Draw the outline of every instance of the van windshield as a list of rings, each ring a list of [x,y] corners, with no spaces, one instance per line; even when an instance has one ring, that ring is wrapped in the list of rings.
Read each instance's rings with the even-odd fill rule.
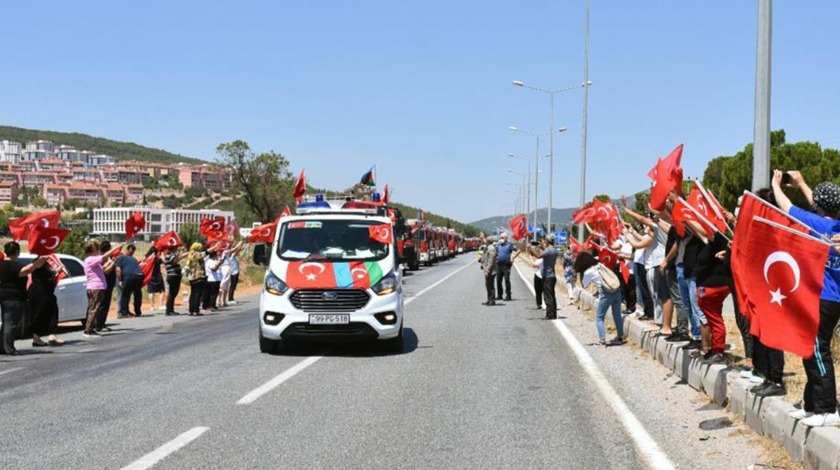
[[[384,259],[389,253],[389,245],[371,240],[369,227],[379,225],[378,221],[356,220],[307,220],[290,222],[282,225],[277,247],[277,253],[280,258],[287,261],[304,260],[320,260],[341,261],[348,260],[361,261],[372,261]]]

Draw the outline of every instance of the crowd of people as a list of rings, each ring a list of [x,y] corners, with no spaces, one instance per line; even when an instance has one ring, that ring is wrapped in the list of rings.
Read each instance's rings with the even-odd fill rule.
[[[762,397],[786,395],[784,379],[785,356],[783,351],[768,346],[750,332],[750,321],[740,308],[732,268],[732,240],[723,233],[710,234],[695,220],[674,220],[671,215],[678,196],[672,191],[662,211],[647,207],[646,213],[638,213],[622,201],[621,233],[613,239],[587,225],[595,241],[577,248],[566,246],[559,260],[568,293],[580,288],[591,289],[596,297],[595,316],[597,343],[607,346],[623,344],[626,340],[623,325],[625,316],[633,315],[658,327],[657,335],[690,351],[690,356],[707,364],[734,364],[727,343],[723,304],[731,295],[737,329],[745,353],[741,376],[753,382],[752,393]],[[808,426],[840,426],[831,344],[840,314],[840,257],[836,245],[831,249],[825,269],[819,312],[819,327],[813,356],[802,361],[807,378],[801,405],[792,415]],[[756,192],[759,198],[802,222],[812,233],[840,243],[840,186],[830,182],[822,182],[812,191],[798,171],[776,172],[770,187]],[[506,235],[502,234],[497,241],[485,236],[479,255],[486,282],[487,298],[485,305],[492,305],[503,297],[510,298],[510,286],[502,284],[509,272],[510,264],[518,250],[507,247]],[[557,318],[554,294],[556,251],[550,234],[542,240],[540,247],[527,245],[537,271],[534,278],[537,308],[542,308],[541,294],[545,299],[547,318]],[[796,207],[785,193],[785,187],[799,189],[810,205],[807,209]],[[601,256],[602,249],[608,249],[622,261],[607,269]],[[615,325],[616,337],[606,339],[605,322],[608,311]],[[736,212],[724,211],[723,218],[733,227],[737,222]],[[781,183],[785,172],[790,183]]]
[[[117,318],[122,319],[148,316],[143,311],[145,285],[152,312],[162,309],[165,316],[181,315],[174,308],[183,283],[189,285],[188,315],[200,316],[207,312],[216,312],[221,307],[236,304],[235,296],[240,274],[240,253],[245,243],[240,242],[223,249],[220,243],[214,243],[209,246],[196,242],[186,252],[180,247],[160,251],[152,246],[142,260],[151,263],[151,273],[145,273],[136,255],[136,246],[131,243],[124,246],[104,241],[89,241],[85,247],[84,271],[86,276],[87,302],[83,334],[84,338],[94,338],[112,330],[107,325],[107,319],[116,289],[117,299]],[[22,331],[32,334],[32,347],[60,347],[64,341],[56,336],[58,325],[59,309],[55,291],[61,272],[49,263],[50,256],[39,256],[29,263],[20,263],[21,246],[13,240],[4,245],[4,259],[0,261],[0,309],[2,313],[2,346],[0,354],[17,355],[15,343]]]

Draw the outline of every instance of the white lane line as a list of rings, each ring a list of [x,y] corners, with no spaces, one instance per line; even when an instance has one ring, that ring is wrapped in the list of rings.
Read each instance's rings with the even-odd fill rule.
[[[288,369],[246,395],[237,402],[238,405],[246,405],[252,403],[262,396],[280,385],[324,357],[322,356],[313,356],[307,358]]]
[[[237,402],[238,405],[244,405],[251,404],[262,396],[279,386],[319,360],[324,356],[313,356],[305,359],[280,374],[254,390],[250,392]],[[420,291],[412,297],[404,301],[405,306],[409,303],[445,281],[465,268],[471,265],[472,261],[466,265],[454,271],[435,283]]]
[[[195,427],[177,437],[125,467],[122,470],[144,470],[152,467],[165,458],[188,444],[210,429],[207,427]]]
[[[18,371],[24,369],[21,367],[17,368],[14,368],[3,371],[0,371],[0,376]]]
[[[404,301],[404,305],[407,305],[425,293],[441,284],[450,278],[464,269],[472,265],[475,260],[469,262],[465,265],[449,274],[433,284],[423,289],[417,293],[413,296],[409,298]]]
[[[560,319],[551,321],[574,353],[578,361],[591,378],[601,395],[617,415],[626,431],[633,441],[637,449],[650,468],[657,469],[674,469],[674,465],[659,447],[645,429],[643,425],[627,406],[600,370],[595,362],[571,331]],[[533,287],[517,264],[516,269],[528,289],[535,295]]]

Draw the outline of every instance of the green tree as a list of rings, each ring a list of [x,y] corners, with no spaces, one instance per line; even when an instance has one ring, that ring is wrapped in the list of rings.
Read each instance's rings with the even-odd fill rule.
[[[237,140],[232,142],[220,144],[217,148],[220,163],[230,168],[233,173],[233,189],[235,193],[241,195],[249,210],[260,221],[267,221],[275,219],[280,213],[285,205],[292,205],[293,201],[292,196],[294,181],[289,168],[289,161],[280,154],[273,151],[257,154],[253,152],[245,141]]]
[[[200,241],[200,237],[199,228],[196,224],[183,224],[179,231],[178,235],[185,247],[188,248],[195,242]]]

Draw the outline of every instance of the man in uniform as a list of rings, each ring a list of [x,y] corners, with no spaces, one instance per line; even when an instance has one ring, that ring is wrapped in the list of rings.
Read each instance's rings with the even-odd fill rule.
[[[506,288],[506,294],[503,300],[511,301],[511,290],[510,273],[513,262],[520,253],[520,252],[514,245],[507,240],[507,234],[502,232],[496,247],[498,260],[497,261],[498,269],[496,277],[496,300],[502,300]]]
[[[482,264],[482,268],[485,278],[485,284],[487,295],[487,301],[481,305],[490,306],[495,305],[494,284],[498,269],[497,262],[497,251],[496,246],[492,241],[484,239],[485,247],[486,245],[483,255]]]

